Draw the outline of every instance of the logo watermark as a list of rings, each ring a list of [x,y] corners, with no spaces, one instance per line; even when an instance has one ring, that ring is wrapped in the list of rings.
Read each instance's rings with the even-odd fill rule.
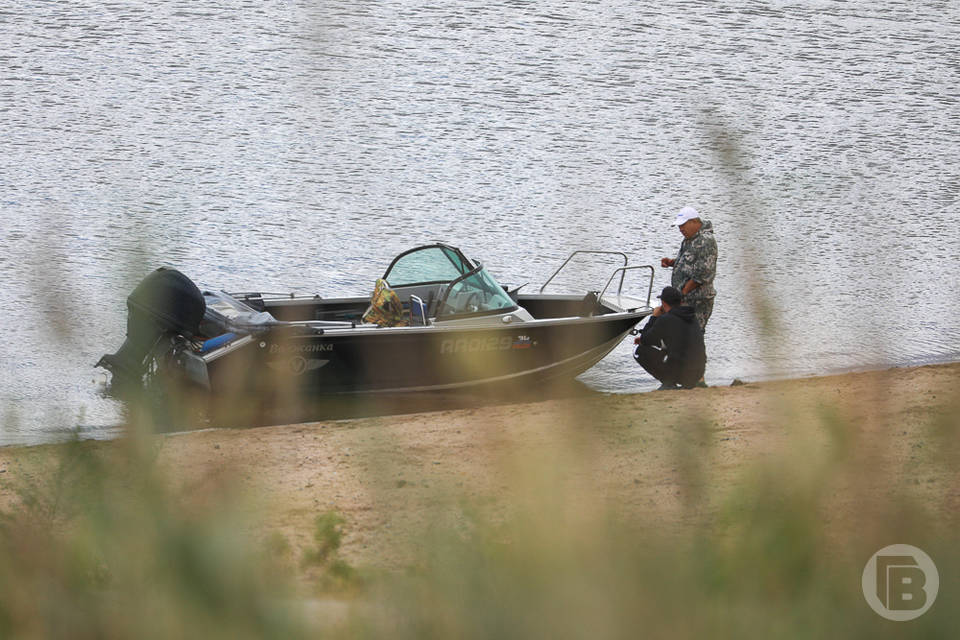
[[[862,575],[862,589],[866,601],[877,614],[889,620],[906,621],[919,617],[931,607],[937,596],[939,588],[939,574],[933,561],[924,551],[911,545],[894,544],[877,551],[867,562]]]

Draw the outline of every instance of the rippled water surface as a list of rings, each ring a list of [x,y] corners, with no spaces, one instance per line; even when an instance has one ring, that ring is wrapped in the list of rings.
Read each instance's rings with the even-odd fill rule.
[[[715,224],[720,251],[716,309],[708,330],[708,383],[727,384],[735,377],[751,379],[957,359],[960,348],[957,276],[960,271],[960,62],[960,5],[954,2],[654,2],[319,2],[293,1],[108,3],[81,2],[7,3],[0,10],[0,265],[3,330],[0,334],[0,443],[48,441],[77,424],[91,437],[110,437],[121,407],[97,393],[92,364],[123,342],[126,296],[142,275],[162,264],[175,266],[209,288],[365,294],[397,251],[441,238],[484,260],[503,284],[540,283],[575,248],[623,250],[635,264],[657,264],[656,287],[669,283],[658,259],[675,252],[681,236],[669,223],[678,208],[691,203]],[[656,386],[633,362],[627,342],[581,379],[598,391],[634,391]],[[606,275],[583,272],[584,285],[599,289]]]

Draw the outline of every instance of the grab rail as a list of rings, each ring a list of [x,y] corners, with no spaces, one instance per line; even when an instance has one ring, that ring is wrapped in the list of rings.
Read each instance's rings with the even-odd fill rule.
[[[625,269],[628,262],[628,258],[626,254],[622,252],[616,251],[584,250],[577,250],[571,254],[540,288],[539,293],[543,293],[547,286],[567,265],[577,254],[583,254],[620,255],[623,259],[623,267],[620,269]],[[620,286],[622,290],[624,273],[621,273],[621,281]]]
[[[617,291],[618,298],[622,293],[622,289],[625,273],[627,270],[646,269],[650,269],[650,275],[647,300],[648,308],[651,302],[654,276],[655,272],[654,267],[650,265],[637,265],[633,266],[627,266],[621,267],[615,270],[608,280],[607,283],[597,298],[601,300],[618,272],[620,273],[620,284]]]

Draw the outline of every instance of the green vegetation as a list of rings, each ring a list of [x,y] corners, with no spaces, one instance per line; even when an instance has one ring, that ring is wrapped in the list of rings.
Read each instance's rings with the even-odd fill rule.
[[[829,443],[812,443],[812,434],[797,430],[786,449],[735,474],[733,482],[721,482],[706,462],[710,457],[707,421],[697,419],[663,428],[679,432],[673,459],[681,474],[679,523],[654,512],[624,511],[609,503],[598,509],[570,510],[568,497],[577,491],[564,483],[526,482],[516,494],[521,505],[515,515],[486,514],[465,508],[460,526],[434,529],[419,571],[393,578],[382,602],[389,613],[381,618],[378,633],[414,638],[611,638],[644,637],[689,638],[953,637],[959,620],[956,608],[958,552],[955,546],[957,520],[910,487],[878,497],[871,482],[885,473],[876,463],[889,452],[885,447],[865,457],[857,426],[826,412],[811,421],[819,433],[833,434]],[[919,546],[935,559],[940,571],[940,598],[926,614],[906,624],[884,620],[867,607],[861,589],[861,572],[871,554],[893,542]],[[928,441],[935,454],[919,462],[927,475],[954,478],[955,461],[937,468],[947,441]],[[942,419],[930,424],[930,438],[945,437]],[[545,465],[527,477],[563,477]],[[836,495],[841,485],[852,493]]]
[[[0,638],[228,638],[301,637],[304,629],[296,616],[288,615],[290,590],[269,567],[269,558],[246,539],[242,500],[228,474],[204,485],[202,493],[191,493],[191,487],[176,488],[155,464],[155,441],[132,437],[113,446],[76,442],[60,447],[53,457],[45,451],[23,450],[23,463],[31,480],[16,487],[21,501],[4,515],[0,537]]]
[[[410,638],[833,637],[954,637],[957,626],[957,516],[941,508],[955,477],[957,414],[933,411],[925,425],[923,445],[905,462],[931,481],[876,495],[891,448],[873,440],[838,407],[799,419],[783,406],[788,445],[722,479],[710,464],[716,440],[708,413],[661,427],[675,438],[669,449],[681,478],[676,489],[679,512],[668,518],[660,509],[626,508],[571,485],[569,469],[590,467],[579,436],[572,432],[564,450],[530,460],[508,480],[511,497],[478,503],[448,487],[437,487],[430,527],[407,533],[414,560],[406,571],[372,570],[362,581],[340,553],[350,523],[334,510],[315,517],[312,543],[295,556],[289,539],[252,518],[247,496],[227,465],[198,485],[173,479],[156,460],[164,439],[135,432],[113,443],[82,442],[20,450],[17,498],[4,513],[0,533],[0,638],[291,638],[324,635]],[[865,605],[859,581],[864,564],[873,552],[891,543],[909,543],[924,549],[938,564],[941,582],[939,599],[927,614],[909,623],[886,622]],[[638,437],[632,424],[607,426],[603,436],[627,446]],[[319,593],[351,612],[332,622],[328,609],[306,607]],[[593,415],[596,425],[613,423]]]
[[[349,587],[359,585],[359,578],[356,571],[343,559],[338,554],[342,541],[344,518],[335,512],[326,512],[316,517],[314,539],[316,546],[305,551],[302,562],[304,568],[321,568],[317,587],[322,592],[346,592]]]

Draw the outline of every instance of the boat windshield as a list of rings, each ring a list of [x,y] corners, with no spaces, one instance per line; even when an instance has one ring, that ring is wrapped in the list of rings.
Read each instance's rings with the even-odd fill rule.
[[[453,315],[480,314],[505,311],[515,309],[516,305],[506,292],[482,266],[478,266],[475,271],[451,284],[448,288],[439,309],[438,317],[448,317]]]
[[[401,287],[414,285],[451,282],[470,272],[474,267],[458,250],[442,245],[432,245],[414,249],[399,255],[388,268],[383,277],[391,287]]]

